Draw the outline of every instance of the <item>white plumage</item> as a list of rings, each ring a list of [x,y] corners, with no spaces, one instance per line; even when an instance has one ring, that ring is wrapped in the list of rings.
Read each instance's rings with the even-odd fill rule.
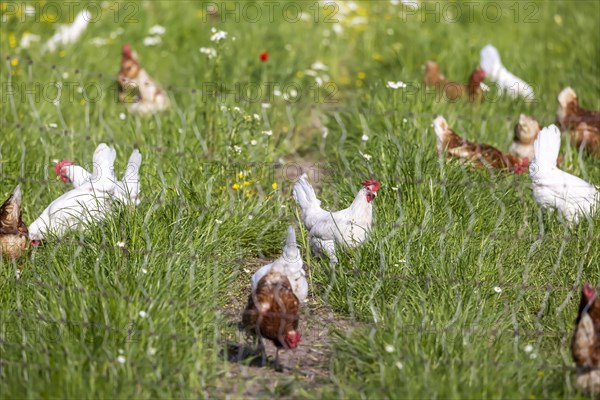
[[[290,282],[293,292],[298,299],[302,304],[306,300],[308,293],[308,284],[306,278],[306,274],[303,268],[303,263],[299,247],[297,244],[295,231],[291,225],[288,229],[286,242],[283,248],[283,255],[273,262],[260,268],[252,277],[252,292],[256,290],[258,283],[262,277],[272,271],[281,273],[286,276]]]
[[[134,149],[129,158],[126,170],[121,181],[116,182],[113,194],[116,199],[124,203],[129,204],[139,205],[140,201],[139,199],[140,179],[139,172],[142,160],[142,156],[138,149]],[[81,166],[73,164],[69,162],[70,165],[61,166],[57,172],[62,175],[64,182],[71,182],[75,188],[89,182],[91,178],[91,174]],[[60,163],[66,163],[64,161]]]
[[[487,45],[480,51],[480,66],[486,72],[486,77],[495,82],[499,87],[500,95],[507,90],[514,99],[519,96],[523,97],[526,101],[530,102],[535,100],[533,89],[530,85],[510,72],[503,65],[498,51],[493,45]]]
[[[64,25],[60,26],[57,31],[45,44],[42,51],[48,51],[53,52],[60,46],[64,46],[76,42],[85,31],[91,19],[89,12],[84,8],[76,17],[72,24]]]
[[[115,180],[113,168],[116,152],[103,143],[97,147],[93,158],[94,166],[93,173],[88,182],[64,194],[52,202],[29,227],[29,236],[33,245],[37,245],[40,241],[45,239],[50,231],[60,238],[68,230],[80,227],[89,223],[102,220],[107,214],[110,204],[110,200],[115,187]]]
[[[541,130],[534,144],[534,159],[529,168],[530,175],[532,182],[534,198],[541,207],[555,209],[568,221],[577,224],[580,219],[592,215],[595,210],[600,199],[600,195],[593,185],[575,176],[561,170],[556,165],[559,152],[561,139],[559,130],[554,124]]]
[[[307,175],[303,174],[294,186],[293,195],[296,201],[301,208],[303,221],[309,233],[310,244],[314,254],[319,256],[325,253],[332,263],[337,263],[336,247],[355,247],[367,239],[367,233],[371,230],[373,210],[371,202],[380,186],[376,180],[362,182],[363,186],[358,192],[352,204],[344,210],[333,212],[323,210],[320,206],[321,202],[317,198],[313,188],[307,180]]]

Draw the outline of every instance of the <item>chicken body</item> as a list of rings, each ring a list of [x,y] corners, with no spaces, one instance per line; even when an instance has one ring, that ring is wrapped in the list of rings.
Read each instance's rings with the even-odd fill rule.
[[[90,181],[64,194],[52,202],[29,227],[29,235],[32,245],[38,245],[51,232],[61,238],[66,231],[93,222],[102,220],[108,212],[111,198],[115,188],[115,180],[113,166],[116,155],[114,150],[103,143],[97,147],[93,157],[94,169]]]
[[[27,246],[28,230],[27,226],[22,222],[22,211],[21,207],[22,195],[20,184],[14,190],[10,197],[0,207],[0,255],[13,259],[18,258],[25,250]]]
[[[370,180],[362,182],[363,188],[360,189],[350,207],[340,211],[332,212],[320,208],[321,201],[317,198],[313,188],[307,180],[307,175],[303,174],[294,186],[293,195],[296,201],[302,210],[303,221],[309,233],[311,248],[316,256],[326,254],[332,263],[337,263],[336,248],[355,247],[365,241],[372,226],[373,212],[372,200],[375,198],[379,185],[378,181]]]
[[[524,114],[520,114],[518,123],[515,125],[513,142],[510,148],[510,153],[521,159],[527,158],[529,160],[533,160],[534,156],[534,148],[533,144],[542,127],[536,119]]]
[[[510,170],[518,174],[526,170],[528,163],[528,159],[522,159],[510,154],[506,154],[490,145],[474,143],[467,140],[461,137],[448,127],[448,123],[442,116],[438,116],[433,122],[434,127],[437,139],[437,150],[440,155],[445,153],[448,159],[455,158],[465,160],[477,167],[484,167],[503,170]]]
[[[169,108],[170,104],[169,98],[161,88],[141,66],[135,54],[129,45],[125,44],[122,50],[121,68],[118,75],[119,93],[119,97],[121,101],[126,103],[128,110],[133,113],[148,114],[163,111]],[[133,99],[128,97],[133,95]]]
[[[582,390],[589,393],[600,394],[600,301],[597,301],[596,289],[587,284],[583,288],[578,315],[575,322],[576,325],[571,344],[571,348],[574,361],[576,365],[576,385]]]
[[[138,149],[134,149],[128,161],[126,170],[121,181],[116,182],[113,194],[114,198],[126,204],[140,205],[139,195],[140,187],[140,179],[139,172],[142,160],[142,156]],[[92,175],[82,167],[74,164],[72,161],[64,160],[56,164],[55,169],[56,174],[66,183],[71,183],[76,188],[90,182]]]
[[[529,168],[532,184],[534,198],[542,208],[556,209],[568,221],[577,224],[582,217],[590,216],[595,210],[600,199],[600,195],[594,186],[575,176],[561,170],[556,166],[561,140],[559,129],[555,125],[542,129],[534,143],[534,159]]]
[[[276,272],[285,275],[288,279],[295,295],[301,304],[306,300],[308,293],[308,283],[306,279],[306,273],[303,268],[303,261],[296,240],[295,229],[291,225],[288,229],[285,246],[283,248],[283,255],[273,262],[262,267],[253,274],[252,279],[252,291],[256,290],[261,279],[270,272]]]
[[[600,158],[600,112],[582,109],[579,104],[575,91],[571,88],[567,87],[558,95],[559,106],[557,112],[557,121],[561,129],[570,131],[572,141],[580,148],[583,147],[591,154]]]
[[[535,100],[533,89],[530,85],[507,70],[502,63],[498,50],[493,45],[487,45],[480,51],[480,67],[484,70],[487,77],[498,85],[500,95],[507,91],[511,97],[516,98],[520,96],[524,98],[526,102],[531,102]]]
[[[242,317],[242,325],[249,334],[258,337],[263,359],[263,365],[266,359],[266,355],[262,341],[263,338],[272,341],[277,348],[277,360],[279,348],[294,349],[299,345],[301,335],[298,330],[299,322],[299,312],[300,302],[295,294],[288,278],[282,273],[271,270],[261,278],[250,296]]]
[[[469,77],[469,81],[467,85],[460,83],[448,81],[442,73],[438,64],[429,60],[425,65],[425,84],[430,87],[434,87],[441,93],[443,93],[445,98],[451,101],[455,101],[463,96],[468,96],[469,100],[473,101],[482,98],[482,93],[481,84],[485,76],[485,72],[480,68],[476,69]]]

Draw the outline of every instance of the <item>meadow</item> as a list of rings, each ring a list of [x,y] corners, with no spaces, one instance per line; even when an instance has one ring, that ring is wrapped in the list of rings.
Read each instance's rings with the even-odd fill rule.
[[[134,145],[143,153],[140,206],[121,206],[103,223],[42,244],[17,261],[0,260],[0,392],[3,398],[275,398],[583,398],[573,385],[573,365],[569,347],[582,284],[599,284],[600,226],[597,218],[574,227],[539,209],[532,196],[529,176],[478,169],[439,158],[431,120],[441,113],[461,136],[508,150],[520,112],[535,116],[544,126],[555,122],[558,92],[568,85],[575,89],[584,108],[600,110],[600,3],[593,1],[452,2],[418,2],[418,7],[390,1],[282,2],[257,3],[252,10],[243,2],[152,1],[109,3],[1,2],[0,196],[3,201],[20,181],[24,194],[23,220],[30,224],[52,200],[67,190],[64,183],[55,179],[53,160],[67,158],[89,166],[94,148],[103,141],[117,149],[116,175],[120,175]],[[252,346],[236,328],[249,292],[251,274],[261,265],[279,256],[288,224],[296,225],[309,277],[309,302],[302,312],[300,348],[283,356],[290,369],[283,372],[257,367],[246,354]],[[312,256],[291,188],[301,168],[307,170],[325,209],[342,209],[351,203],[362,179],[380,180],[371,239],[361,247],[341,255],[338,266]],[[535,87],[535,103],[490,95],[482,103],[448,102],[423,89],[423,63],[437,61],[448,78],[464,82],[479,62],[479,50],[490,42],[499,49],[505,66]],[[145,118],[131,115],[116,97],[116,81],[122,44],[131,44],[148,72],[170,94],[171,110]],[[99,15],[76,43],[42,53],[42,43],[69,19],[68,8],[97,7]],[[599,160],[579,151],[562,135],[563,169],[600,186]],[[228,33],[222,41],[211,41],[211,27]],[[387,81],[403,81],[407,88],[390,89]],[[22,38],[34,34],[41,39],[26,46]],[[166,29],[161,35],[148,33],[157,23]],[[24,13],[24,3],[38,9],[35,15]],[[56,19],[50,3],[63,11]],[[211,58],[199,48],[215,48]]]

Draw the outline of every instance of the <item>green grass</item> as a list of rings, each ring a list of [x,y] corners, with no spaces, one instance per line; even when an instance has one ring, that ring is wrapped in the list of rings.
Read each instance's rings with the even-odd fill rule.
[[[430,121],[441,113],[460,135],[508,150],[518,113],[525,112],[550,125],[555,119],[558,91],[570,84],[586,108],[600,109],[598,2],[519,2],[519,22],[514,22],[514,3],[500,3],[504,17],[495,23],[485,19],[478,4],[472,22],[465,14],[455,23],[436,22],[434,17],[410,16],[405,21],[388,1],[356,2],[358,9],[340,18],[341,35],[324,19],[289,23],[278,12],[272,23],[264,16],[260,23],[204,20],[198,2],[154,2],[135,3],[137,23],[114,23],[112,11],[90,26],[78,43],[51,54],[41,54],[39,43],[22,50],[17,43],[26,31],[48,38],[57,24],[10,18],[1,25],[2,133],[0,141],[0,175],[2,200],[20,180],[24,191],[24,220],[29,223],[66,188],[54,178],[52,159],[72,158],[85,165],[101,140],[117,148],[117,173],[121,172],[135,143],[143,154],[141,206],[119,208],[101,225],[48,242],[14,264],[2,259],[0,266],[0,384],[2,397],[125,398],[243,396],[231,383],[246,378],[227,375],[234,367],[220,356],[236,322],[221,312],[236,295],[244,301],[250,283],[246,265],[278,256],[287,224],[299,222],[289,182],[273,166],[282,159],[316,161],[332,173],[318,188],[324,206],[334,209],[348,206],[363,178],[377,177],[383,185],[375,202],[376,219],[370,242],[341,257],[338,267],[304,253],[310,267],[311,297],[341,317],[359,321],[352,333],[340,327],[331,338],[332,356],[329,373],[315,385],[293,375],[286,384],[259,392],[292,397],[407,398],[581,398],[573,386],[569,343],[582,283],[598,283],[600,251],[598,218],[569,229],[552,214],[541,213],[532,197],[529,177],[475,170],[455,162],[440,162]],[[423,62],[435,59],[450,79],[465,80],[478,61],[480,48],[493,42],[510,70],[534,85],[538,101],[530,105],[504,98],[479,104],[438,102],[413,90],[393,91],[384,86],[389,80],[421,84]],[[120,51],[123,42],[131,43],[146,70],[170,92],[173,109],[156,117],[119,119],[126,108],[113,99]],[[230,91],[237,82],[295,82],[304,95],[294,104],[275,96],[271,107],[263,110],[259,101],[247,102],[201,95],[206,83],[221,80]],[[576,151],[563,136],[564,170],[600,184],[599,161]],[[103,99],[87,103],[75,89],[63,95],[58,107],[44,97],[44,87],[58,81],[101,87]],[[314,79],[303,72],[318,60],[329,67],[325,73],[336,86],[335,103],[314,102]],[[228,32],[217,59],[209,60],[197,49],[216,45],[209,40],[211,25]],[[157,23],[167,27],[162,44],[152,49],[141,44],[150,27]],[[318,109],[329,132],[324,140],[311,119],[311,108]],[[27,99],[23,85],[37,85],[40,98]],[[357,16],[367,17],[370,24],[353,26],[348,21]],[[88,43],[98,36],[109,41],[97,48]],[[13,97],[7,94],[8,79],[18,86]],[[261,51],[269,51],[269,61],[260,63]],[[14,280],[16,265],[23,270],[20,280]],[[266,370],[275,383],[283,377]],[[523,22],[532,10],[535,22]],[[121,26],[123,34],[109,38]],[[306,11],[313,3],[299,3]]]

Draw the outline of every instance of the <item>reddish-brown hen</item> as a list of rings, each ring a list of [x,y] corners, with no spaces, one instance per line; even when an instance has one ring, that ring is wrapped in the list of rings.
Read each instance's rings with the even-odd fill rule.
[[[578,314],[575,323],[576,326],[572,340],[571,348],[574,361],[576,365],[576,384],[583,391],[596,394],[600,394],[600,301],[597,301],[596,289],[587,283],[582,289],[581,299]]]
[[[470,142],[456,134],[453,130],[449,128],[446,120],[442,116],[438,116],[433,122],[437,139],[437,149],[439,154],[446,154],[448,158],[456,158],[465,160],[477,167],[483,167],[504,170],[509,170],[518,174],[527,171],[529,159],[525,158],[521,159],[511,154],[506,154],[490,145]]]
[[[1,254],[13,259],[19,257],[26,248],[28,237],[28,228],[22,221],[21,198],[21,190],[19,184],[15,189],[12,194],[4,203],[0,208],[0,254]]]
[[[429,60],[425,65],[425,85],[431,87],[435,87],[439,92],[443,93],[445,98],[451,101],[458,99],[463,96],[468,96],[470,101],[481,99],[483,94],[481,88],[481,84],[485,76],[485,72],[480,68],[478,68],[472,72],[467,85],[460,83],[449,81],[446,78],[441,72],[439,65]]]
[[[278,353],[280,348],[294,349],[299,345],[301,335],[298,330],[299,320],[299,302],[293,291],[290,283],[287,277],[279,272],[272,271],[259,280],[255,291],[250,296],[242,317],[242,324],[248,333],[258,337],[260,350],[263,357],[263,365],[266,360],[266,356],[262,339],[269,339],[277,348],[276,367],[278,362]]]
[[[572,142],[576,144],[579,149],[582,145],[590,154],[600,158],[600,112],[587,110],[580,107],[576,93],[572,88],[567,87],[559,94],[558,98],[559,106],[557,112],[557,121],[561,129],[570,131]]]

